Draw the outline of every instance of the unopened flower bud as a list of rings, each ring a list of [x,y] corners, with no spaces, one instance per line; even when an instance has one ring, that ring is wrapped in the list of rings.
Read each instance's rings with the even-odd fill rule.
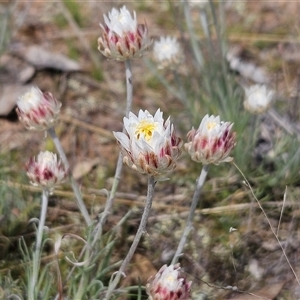
[[[165,265],[160,269],[156,275],[149,278],[146,287],[146,291],[149,296],[149,300],[186,300],[189,298],[190,290],[192,282],[187,282],[185,278],[180,270],[180,264],[176,264],[169,266]]]
[[[26,168],[27,174],[30,180],[33,185],[42,187],[44,189],[48,190],[52,192],[54,188],[65,180],[67,176],[68,172],[62,164],[61,160],[58,160],[56,154],[48,151],[38,153],[37,159],[31,158],[27,164],[26,163]]]
[[[233,157],[229,157],[229,153],[235,145],[235,139],[236,133],[231,131],[233,124],[229,122],[221,122],[219,116],[210,116],[206,115],[202,120],[198,129],[196,130],[193,128],[187,135],[188,139],[188,143],[185,144],[185,148],[191,156],[192,159],[205,165],[208,164],[215,164],[217,165],[222,162],[227,162],[232,161]]]
[[[104,15],[105,25],[100,24],[103,30],[103,36],[99,37],[98,42],[98,49],[102,54],[108,58],[124,61],[128,59],[133,59],[142,56],[146,52],[147,52],[151,43],[148,37],[148,30],[146,24],[137,24],[136,13],[134,12],[132,17],[125,5],[119,11],[114,7],[111,12],[108,13],[108,16]]]
[[[20,120],[25,126],[27,129],[41,131],[46,130],[54,126],[57,121],[59,115],[61,104],[51,93],[47,92],[43,93],[36,87],[32,87],[30,90],[20,97],[17,101],[17,108],[16,110]]]

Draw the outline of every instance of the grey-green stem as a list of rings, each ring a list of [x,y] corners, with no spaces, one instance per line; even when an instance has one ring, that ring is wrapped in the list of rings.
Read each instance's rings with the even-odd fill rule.
[[[109,214],[113,205],[115,196],[121,177],[122,170],[123,164],[123,157],[121,153],[119,153],[113,184],[107,201],[99,222],[96,227],[93,241],[92,246],[94,246],[98,239],[101,235],[103,226]],[[131,111],[133,95],[132,74],[131,65],[131,61],[126,59],[125,63],[125,67],[126,83],[127,96],[125,116],[128,117],[130,111]],[[125,130],[123,127],[123,133]]]
[[[94,248],[102,234],[103,228],[109,214],[110,214],[114,201],[115,196],[121,177],[122,170],[123,166],[123,157],[121,153],[119,153],[115,174],[112,187],[105,205],[104,211],[102,213],[100,219],[95,228],[93,232],[93,239],[91,244],[92,248]],[[125,72],[126,82],[127,98],[126,105],[125,116],[128,117],[132,104],[133,92],[132,77],[131,64],[130,60],[125,60]],[[84,287],[86,283],[83,277],[80,282],[80,287]],[[84,289],[84,288],[78,291],[77,296],[80,298]],[[80,256],[85,252],[86,248],[85,246]],[[124,127],[123,130],[124,133]]]
[[[209,165],[204,165],[202,169],[201,173],[197,181],[196,188],[193,197],[188,217],[186,223],[184,231],[178,246],[175,254],[173,258],[172,263],[173,264],[177,263],[179,258],[183,251],[183,249],[189,234],[193,227],[193,222],[195,211],[199,202],[200,198],[200,194],[208,172]]]
[[[43,236],[43,232],[45,224],[47,209],[48,205],[49,191],[47,190],[43,190],[42,197],[42,202],[40,216],[37,233],[36,240],[35,248],[33,254],[33,267],[32,276],[30,279],[29,289],[28,294],[28,299],[35,300],[37,292],[36,289],[37,284],[40,265],[41,255],[42,242]]]
[[[155,180],[153,176],[149,176],[148,179],[148,185],[147,198],[144,210],[140,224],[137,232],[133,242],[124,260],[123,261],[121,266],[115,277],[109,286],[105,297],[104,300],[109,300],[112,294],[119,282],[121,278],[121,276],[125,274],[125,270],[133,256],[140,240],[145,231],[147,222],[149,215],[151,209],[154,191],[155,184]]]
[[[65,167],[68,171],[69,178],[71,182],[72,188],[73,189],[76,201],[81,213],[84,218],[87,225],[89,226],[92,224],[92,220],[88,212],[84,202],[82,198],[81,193],[77,184],[77,183],[74,178],[70,169],[70,166],[67,158],[60,142],[57,136],[53,127],[47,130],[53,140],[54,143],[62,161]]]

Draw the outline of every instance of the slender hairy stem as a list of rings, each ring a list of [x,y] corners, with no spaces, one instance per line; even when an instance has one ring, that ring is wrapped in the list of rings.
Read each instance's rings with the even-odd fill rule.
[[[123,164],[122,154],[119,153],[113,184],[103,212],[102,211],[101,217],[94,230],[93,231],[93,239],[91,243],[91,247],[94,248],[102,234],[103,225],[104,225],[113,205],[114,200],[121,176]],[[127,118],[131,110],[133,94],[132,77],[131,64],[130,60],[126,60],[125,63],[126,84],[127,94],[126,110],[125,114]],[[84,277],[83,276],[80,282],[80,287],[86,284]],[[87,247],[85,246],[81,252],[80,257],[86,252]],[[69,279],[75,268],[75,267],[74,266],[68,276]],[[124,127],[123,130],[124,132]],[[95,249],[94,250],[96,253]]]
[[[122,155],[120,152],[119,154],[116,169],[114,178],[112,188],[110,192],[109,197],[106,203],[104,210],[98,223],[95,228],[95,232],[92,244],[92,248],[94,246],[99,238],[102,234],[102,230],[104,223],[105,223],[108,216],[113,205],[114,199],[119,183],[121,176],[123,165],[123,160]]]
[[[36,239],[35,249],[33,255],[33,269],[32,276],[30,279],[31,281],[29,287],[28,295],[28,299],[35,300],[36,298],[36,293],[35,289],[37,285],[39,271],[40,265],[41,253],[43,234],[44,224],[45,226],[46,215],[48,203],[49,191],[47,190],[43,190],[42,197],[42,203],[39,222],[37,234]]]
[[[82,196],[76,181],[75,180],[70,169],[70,166],[64,151],[60,142],[55,132],[54,128],[49,128],[48,132],[53,140],[53,141],[65,167],[68,171],[68,175],[72,186],[77,204],[81,213],[84,218],[87,225],[90,226],[92,225],[92,220],[88,212],[84,202],[82,198]],[[84,275],[80,282],[80,286],[84,283],[85,279]],[[82,254],[85,252],[86,248],[86,246],[82,252]]]
[[[182,253],[185,244],[188,236],[193,226],[193,222],[194,214],[200,199],[200,194],[208,172],[208,165],[204,165],[202,169],[201,173],[197,181],[196,189],[195,190],[192,201],[189,213],[184,231],[178,246],[175,254],[173,258],[172,263],[173,264],[177,263],[178,259]]]
[[[126,274],[124,273],[126,268],[133,256],[140,240],[142,236],[145,231],[147,222],[151,208],[154,191],[155,183],[156,183],[154,177],[150,176],[148,178],[148,185],[147,198],[144,211],[142,217],[139,227],[133,242],[131,246],[127,255],[123,261],[121,266],[114,279],[109,286],[105,297],[104,300],[109,300],[112,294],[120,280],[122,275]]]
[[[253,190],[250,184],[241,170],[234,162],[233,164],[242,176],[247,187],[249,188],[252,195],[256,201],[264,216],[267,221],[272,233],[273,233],[274,236],[279,245],[286,260],[298,284],[299,286],[300,284],[300,283],[299,279],[290,262],[282,245],[282,244],[279,239],[278,236],[273,228],[271,223],[267,215],[256,196],[255,195]]]
[[[70,170],[70,166],[64,151],[60,142],[57,136],[53,127],[49,129],[48,128],[48,132],[53,140],[53,141],[65,167],[68,171],[69,178],[71,182],[72,188],[73,189],[76,200],[81,213],[85,220],[85,221],[89,227],[92,223],[91,217],[90,217],[86,207],[82,198],[81,193],[77,184]]]
[[[122,158],[122,154],[120,153],[118,158],[112,189],[111,189],[109,197],[106,203],[105,208],[101,216],[100,220],[95,229],[95,233],[94,238],[92,244],[92,246],[94,246],[99,237],[102,233],[102,228],[112,208],[115,196],[121,177],[122,169],[123,165]],[[130,111],[131,111],[133,95],[132,74],[131,68],[131,64],[130,60],[126,60],[125,63],[126,85],[127,94],[127,98],[125,116],[128,117]],[[123,131],[124,133],[124,129],[123,127]]]

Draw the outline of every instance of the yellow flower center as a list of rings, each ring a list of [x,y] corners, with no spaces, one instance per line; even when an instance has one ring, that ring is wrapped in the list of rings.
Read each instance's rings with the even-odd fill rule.
[[[170,276],[166,277],[166,281],[170,282],[168,283],[173,283],[175,280],[174,275],[168,275]]]
[[[126,19],[126,15],[125,15],[122,13],[120,13],[118,17],[118,20],[122,25]]]
[[[35,96],[33,92],[30,91],[28,92],[24,95],[23,100],[28,103],[32,104],[34,103],[33,98],[34,100]]]
[[[207,129],[210,131],[214,129],[217,125],[217,123],[215,122],[208,122],[206,125]]]
[[[157,127],[157,126],[158,125],[153,122],[146,120],[142,120],[137,126],[135,131],[135,135],[138,140],[142,137],[140,136],[144,136],[145,140],[148,141],[152,139],[153,133]]]
[[[26,93],[21,97],[22,106],[23,110],[28,110],[32,108],[33,107],[35,107],[39,104],[40,98],[39,92],[35,91],[37,90],[32,89]]]

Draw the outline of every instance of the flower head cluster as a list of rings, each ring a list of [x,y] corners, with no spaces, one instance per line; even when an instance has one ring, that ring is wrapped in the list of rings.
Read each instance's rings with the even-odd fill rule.
[[[246,89],[245,87],[245,89],[246,99],[245,97],[244,105],[245,109],[249,111],[250,113],[259,114],[263,113],[268,110],[270,106],[273,99],[274,93],[274,91],[270,90],[269,91],[265,85],[254,85]]]
[[[132,17],[125,5],[119,11],[114,7],[111,12],[108,13],[108,16],[104,15],[105,25],[100,24],[103,30],[103,36],[98,38],[98,49],[104,56],[121,61],[140,57],[149,50],[150,42],[148,36],[148,30],[146,24],[137,24],[136,13],[134,12]]]
[[[20,120],[25,126],[27,129],[41,131],[46,130],[54,126],[57,121],[59,115],[61,104],[51,93],[47,92],[43,93],[36,87],[32,87],[30,90],[20,97],[17,101],[17,108],[16,110]]]
[[[123,160],[126,164],[137,171],[151,175],[157,178],[166,173],[173,170],[176,165],[176,161],[180,153],[181,139],[175,135],[173,126],[170,122],[170,117],[165,122],[162,116],[163,114],[159,108],[153,117],[147,110],[145,111],[140,110],[138,116],[137,116],[131,112],[129,114],[129,118],[124,117],[124,127],[127,133],[113,132],[121,147],[124,156]]]
[[[31,158],[27,164],[26,163],[26,168],[27,174],[30,180],[33,185],[42,187],[42,188],[50,191],[51,192],[54,188],[65,180],[67,176],[68,172],[62,164],[61,160],[58,161],[56,154],[48,151],[38,153],[37,159]]]
[[[149,278],[146,286],[146,290],[150,300],[184,300],[188,299],[192,282],[187,282],[185,278],[180,271],[180,264],[176,264],[169,266],[165,265],[160,269],[156,275]]]
[[[159,66],[157,67],[161,69],[166,67],[175,68],[183,61],[183,56],[182,51],[180,45],[175,37],[172,37],[169,36],[165,37],[161,37],[160,40],[155,42],[153,48],[153,54],[154,58],[158,65]]]
[[[232,161],[232,157],[229,157],[229,153],[235,145],[235,139],[236,133],[231,131],[233,124],[229,122],[221,122],[219,116],[210,116],[206,115],[202,120],[198,129],[196,130],[193,128],[187,135],[188,139],[188,143],[185,144],[185,148],[191,156],[194,161],[200,162],[205,165],[213,163],[217,165],[222,162],[227,162]]]

